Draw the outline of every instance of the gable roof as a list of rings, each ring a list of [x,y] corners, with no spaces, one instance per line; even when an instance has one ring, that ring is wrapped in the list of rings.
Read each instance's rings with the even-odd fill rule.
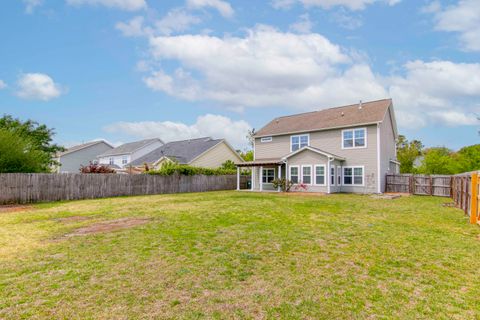
[[[95,140],[97,141],[93,141],[78,145],[70,147],[66,151],[57,153],[56,156],[57,157],[63,156],[69,154],[98,144],[103,143],[112,148],[113,149],[114,147],[105,141],[103,140]]]
[[[317,131],[338,128],[378,123],[384,120],[387,110],[392,104],[392,99],[385,99],[368,102],[363,102],[360,109],[360,103],[344,106],[331,108],[312,112],[304,113],[276,118],[258,131],[254,136],[257,137],[269,136],[293,133]]]
[[[156,138],[152,138],[154,139],[148,139],[127,143],[123,144],[115,148],[110,150],[103,153],[96,157],[102,157],[115,155],[130,154],[148,145],[157,141],[163,143],[162,139]]]
[[[137,159],[128,164],[134,166],[139,166],[145,163],[152,164],[164,157],[166,157],[181,164],[187,164],[191,162],[199,156],[220,143],[224,141],[224,139],[213,139],[209,137],[204,137],[202,138],[194,139],[170,142]]]
[[[293,156],[306,150],[309,150],[318,154],[320,154],[326,157],[327,157],[343,161],[345,158],[322,150],[314,147],[308,146],[302,148],[292,152],[289,154],[283,157],[282,160],[285,160]]]

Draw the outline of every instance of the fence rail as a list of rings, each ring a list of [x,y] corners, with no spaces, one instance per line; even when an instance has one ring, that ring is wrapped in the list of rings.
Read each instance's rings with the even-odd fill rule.
[[[429,195],[436,196],[451,197],[452,187],[451,185],[452,181],[452,176],[446,175],[423,175],[401,174],[388,174],[386,177],[386,192],[392,192],[407,193],[419,195]]]
[[[87,199],[134,195],[144,195],[211,191],[236,189],[236,175],[212,176],[197,175],[193,176],[176,175],[168,176],[162,176],[142,174],[136,175],[110,174],[39,174],[17,173],[0,174],[0,204],[9,204],[14,203],[18,204],[50,201]],[[247,177],[241,176],[241,187],[246,189]]]

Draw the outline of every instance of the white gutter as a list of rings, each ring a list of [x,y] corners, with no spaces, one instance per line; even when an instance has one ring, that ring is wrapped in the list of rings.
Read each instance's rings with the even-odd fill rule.
[[[377,123],[377,178],[377,193],[381,193],[381,175],[380,177],[381,171],[381,159],[380,148],[381,144],[380,129],[380,123]]]
[[[327,180],[327,193],[330,194],[331,192],[331,163],[336,159],[332,157],[329,157],[328,160],[327,168],[327,172],[325,173],[325,177]]]

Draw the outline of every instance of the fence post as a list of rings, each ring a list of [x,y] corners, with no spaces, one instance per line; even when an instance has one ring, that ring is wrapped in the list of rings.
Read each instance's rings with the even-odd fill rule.
[[[472,224],[476,224],[477,222],[478,208],[478,172],[473,172],[471,178],[471,195],[470,216],[470,223]]]
[[[413,174],[409,176],[409,192],[410,194],[414,194],[414,178]]]

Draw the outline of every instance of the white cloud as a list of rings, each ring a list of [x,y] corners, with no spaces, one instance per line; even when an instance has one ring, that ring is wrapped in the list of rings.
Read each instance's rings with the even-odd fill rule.
[[[156,21],[155,24],[156,30],[161,34],[165,35],[169,35],[174,32],[178,32],[188,30],[192,25],[197,24],[201,22],[200,18],[191,14],[184,9],[180,8],[177,8],[170,11],[161,19]]]
[[[338,10],[331,15],[331,20],[332,20],[342,27],[351,30],[356,29],[362,26],[363,25],[363,21],[359,18],[352,15],[348,13],[347,12],[344,8],[340,8],[340,10]]]
[[[151,30],[148,28],[144,26],[144,17],[140,16],[138,16],[131,19],[131,20],[126,23],[122,22],[117,23],[115,27],[122,32],[123,35],[127,37],[136,37],[145,36],[149,34]]]
[[[388,78],[389,91],[394,100],[401,124],[410,127],[416,127],[425,125],[429,123],[439,123],[447,125],[469,125],[474,124],[474,113],[480,111],[480,106],[477,102],[480,98],[480,63],[454,63],[450,61],[435,61],[431,62],[417,61],[412,61],[404,64],[405,75]]]
[[[310,109],[372,98],[384,97],[387,93],[377,81],[369,66],[361,62],[355,63],[356,57],[347,53],[324,37],[318,34],[303,34],[283,33],[264,25],[247,31],[246,37],[218,37],[203,35],[186,35],[166,37],[151,37],[150,42],[150,51],[156,61],[172,60],[177,62],[180,66],[173,72],[168,73],[164,70],[157,70],[144,78],[145,84],[154,90],[191,101],[202,100],[212,101],[230,108],[274,106],[293,107],[299,109]]]
[[[310,33],[313,26],[313,22],[310,19],[309,15],[308,14],[304,14],[300,16],[298,21],[290,25],[289,28],[291,30],[300,33]]]
[[[43,0],[23,0],[23,1],[25,4],[25,12],[28,14],[32,14],[34,11],[35,7],[40,6],[43,2]]]
[[[251,127],[248,123],[242,120],[236,121],[221,115],[206,114],[198,117],[195,123],[189,125],[181,122],[174,122],[168,121],[158,122],[154,121],[134,122],[119,122],[109,125],[104,128],[105,132],[126,134],[140,138],[147,138],[158,137],[167,142],[208,136],[215,138],[224,138],[236,147],[244,148],[247,144],[246,136],[248,131]]]
[[[146,8],[147,4],[145,0],[65,0],[70,5],[78,6],[83,5],[88,5],[103,6],[111,8],[115,8],[128,11],[134,11]]]
[[[24,99],[34,100],[38,100],[47,101],[58,97],[63,93],[59,85],[55,83],[51,77],[45,74],[37,73],[27,73],[20,76],[17,83],[18,89],[16,93],[17,96]]]
[[[231,17],[234,15],[234,11],[230,4],[228,2],[220,0],[187,0],[187,6],[198,9],[200,8],[211,7],[219,11],[220,14],[225,17]]]
[[[4,89],[8,86],[7,85],[4,81],[0,79],[0,90]]]
[[[428,6],[424,8],[423,12],[429,12],[434,13],[434,17],[436,25],[435,29],[440,31],[453,32],[459,33],[461,42],[466,50],[471,51],[480,51],[480,29],[480,1],[476,0],[461,0],[455,5],[453,5],[442,8],[438,2],[434,2]]]
[[[383,3],[392,6],[402,1],[400,0],[273,0],[271,3],[274,8],[281,9],[287,9],[294,5],[294,4],[299,3],[307,7],[320,7],[324,9],[330,9],[334,7],[339,6],[344,7],[351,10],[362,10],[366,8],[366,6],[376,3]]]

